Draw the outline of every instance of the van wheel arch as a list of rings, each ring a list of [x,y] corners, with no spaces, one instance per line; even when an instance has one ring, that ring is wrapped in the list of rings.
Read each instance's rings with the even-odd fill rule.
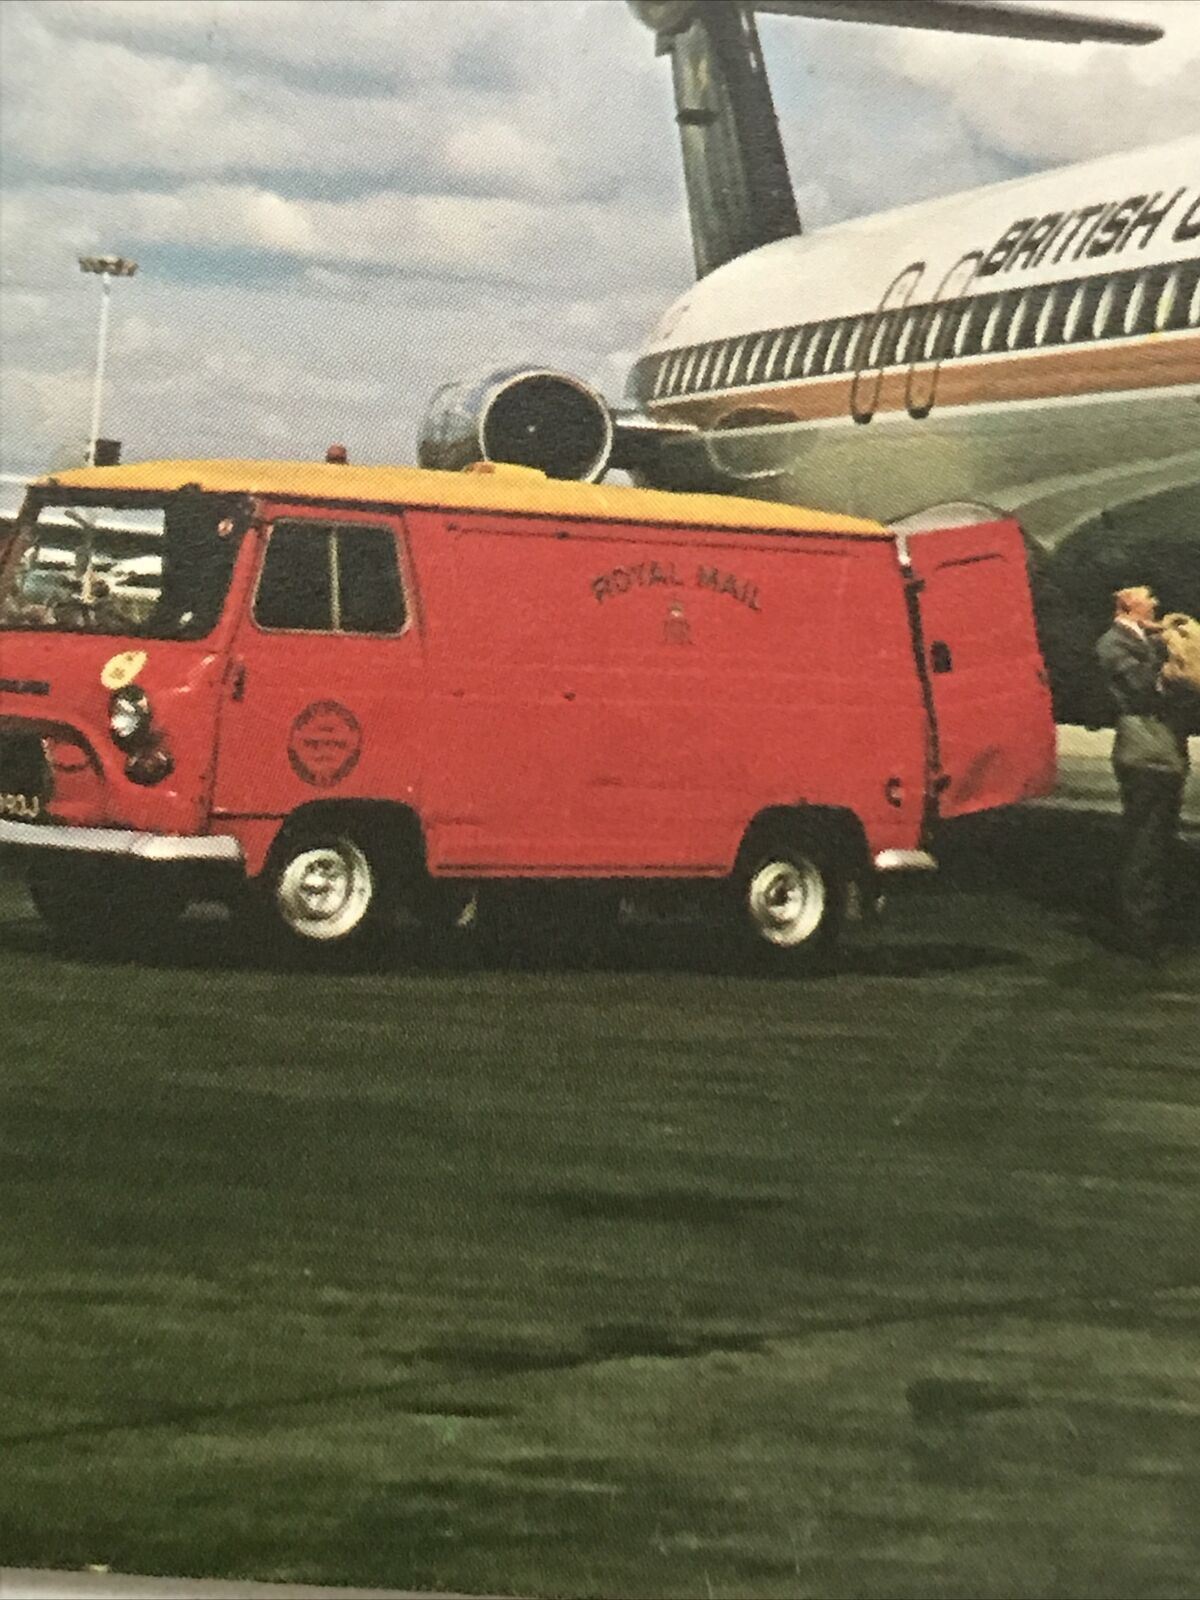
[[[836,808],[776,807],[756,815],[743,837],[731,876],[737,926],[742,941],[761,958],[792,970],[813,964],[827,957],[839,940],[845,919],[850,886],[869,884],[872,869],[864,831],[856,815]]]
[[[426,878],[423,836],[418,819],[406,806],[349,800],[309,802],[288,815],[277,831],[255,885],[257,902],[275,928],[299,945],[343,948],[371,942],[390,927],[398,911],[419,896]],[[330,877],[330,907],[327,917],[307,913],[297,892],[306,867],[314,874]]]
[[[785,835],[797,835],[835,853],[847,878],[854,880],[873,869],[864,826],[854,812],[844,808],[797,805],[773,807],[758,813],[747,826],[738,851],[738,865],[743,862],[747,850],[756,848],[764,835],[775,838]]]

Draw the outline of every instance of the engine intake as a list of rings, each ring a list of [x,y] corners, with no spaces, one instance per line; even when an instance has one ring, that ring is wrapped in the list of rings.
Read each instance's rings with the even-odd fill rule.
[[[418,461],[424,468],[457,471],[479,462],[511,463],[540,469],[553,478],[595,482],[609,465],[614,445],[614,421],[608,406],[598,393],[581,380],[551,370],[517,369],[492,373],[480,381],[448,383],[435,393],[418,436]]]

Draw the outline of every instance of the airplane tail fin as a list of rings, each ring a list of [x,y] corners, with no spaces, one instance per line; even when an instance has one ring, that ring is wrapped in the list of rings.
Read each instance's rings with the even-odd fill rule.
[[[671,55],[677,125],[679,130],[697,276],[703,277],[728,260],[761,245],[802,231],[753,14],[739,6],[715,5],[696,7],[680,31],[659,33],[659,51]]]
[[[1163,34],[1158,24],[1085,14],[1079,10],[1043,9],[1007,0],[626,0],[636,17],[656,34],[659,54],[670,54],[697,273],[701,278],[727,261],[762,244],[800,233],[800,223],[754,17],[756,11],[801,18],[1012,37],[1060,43],[1099,42],[1140,45],[1152,42]]]

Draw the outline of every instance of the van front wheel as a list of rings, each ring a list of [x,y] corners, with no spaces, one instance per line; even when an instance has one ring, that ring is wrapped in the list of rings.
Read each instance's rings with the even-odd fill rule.
[[[268,877],[267,890],[271,904],[284,930],[298,945],[327,947],[359,944],[380,922],[379,876],[361,842],[335,829],[294,834],[279,850]]]
[[[757,841],[747,850],[735,876],[740,924],[749,945],[762,957],[779,966],[803,966],[814,962],[831,952],[841,932],[846,887],[833,855],[804,842],[776,838]]]
[[[26,883],[35,908],[55,939],[72,949],[101,951],[119,959],[124,953],[142,953],[154,949],[176,929],[189,900],[185,889],[169,868],[66,855],[60,859],[48,851],[42,859],[31,862]]]

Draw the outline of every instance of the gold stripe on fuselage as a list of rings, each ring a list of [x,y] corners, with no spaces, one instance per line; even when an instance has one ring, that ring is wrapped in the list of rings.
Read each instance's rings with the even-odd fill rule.
[[[780,421],[815,422],[850,420],[853,414],[905,412],[913,401],[927,403],[933,390],[933,410],[1003,403],[1037,402],[1158,389],[1168,390],[1200,382],[1200,333],[1155,334],[1114,344],[972,358],[944,363],[935,375],[931,364],[886,371],[878,382],[874,371],[797,381],[654,401],[646,408],[655,416],[690,422],[703,429],[717,428],[735,412],[781,412]]]

